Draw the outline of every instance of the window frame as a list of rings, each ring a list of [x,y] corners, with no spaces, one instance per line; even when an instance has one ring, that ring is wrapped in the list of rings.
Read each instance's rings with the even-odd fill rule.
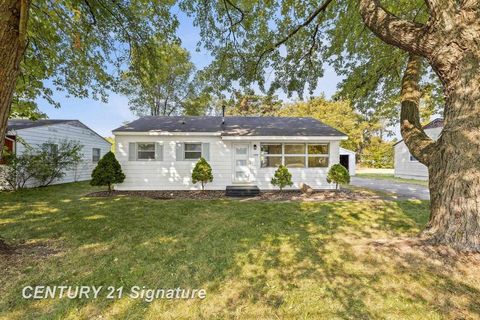
[[[137,142],[136,145],[136,160],[139,161],[152,161],[156,160],[156,143],[154,142]],[[142,151],[139,150],[139,145],[141,145],[142,144],[147,144],[145,145],[152,144],[153,144],[153,151],[152,150]],[[153,152],[153,157],[154,158],[141,158],[139,155],[140,152]]]
[[[304,167],[288,167],[294,169],[306,169],[310,168],[314,169],[323,168],[328,168],[330,165],[330,148],[331,142],[302,143],[292,142],[281,143],[267,142],[264,143],[260,142],[260,169],[276,168],[272,166],[263,166],[264,160],[269,157],[274,157],[281,158],[281,164],[286,165],[285,159],[291,157],[302,157],[304,160]],[[261,148],[265,145],[281,145],[281,154],[264,154]],[[309,146],[313,145],[327,145],[327,153],[323,154],[309,154]],[[304,145],[304,153],[292,154],[285,152],[285,146],[289,145]],[[327,166],[318,167],[313,165],[313,167],[309,166],[309,158],[327,158]]]
[[[94,163],[98,163],[101,158],[101,148],[92,148],[92,162]],[[96,161],[95,156],[95,150],[98,150],[98,158]]]
[[[183,142],[183,160],[192,161],[198,160],[203,157],[203,143],[201,142]],[[199,145],[200,147],[200,151],[190,150],[186,150],[186,145]],[[197,158],[187,158],[186,155],[188,153],[190,154],[195,153],[200,153],[200,156]]]

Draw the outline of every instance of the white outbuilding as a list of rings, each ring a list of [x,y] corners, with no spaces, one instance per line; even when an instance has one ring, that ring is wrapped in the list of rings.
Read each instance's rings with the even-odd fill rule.
[[[356,153],[353,151],[344,148],[340,148],[339,155],[340,153],[340,164],[344,166],[344,167],[348,169],[350,176],[354,176],[355,175],[356,167]]]

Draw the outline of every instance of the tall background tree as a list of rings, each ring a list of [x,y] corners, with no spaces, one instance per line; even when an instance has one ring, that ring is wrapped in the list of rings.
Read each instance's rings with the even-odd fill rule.
[[[129,97],[130,110],[139,116],[151,115],[156,116],[166,116],[184,114],[193,114],[205,112],[205,108],[200,105],[195,105],[196,100],[201,100],[204,106],[208,106],[207,96],[200,90],[199,85],[194,76],[195,68],[191,61],[189,52],[176,43],[172,44],[163,44],[155,39],[132,51],[131,63],[127,71],[122,73],[119,87],[121,92]]]
[[[184,1],[180,4],[182,8],[195,17],[195,22],[201,27],[202,43],[215,57],[209,71],[216,86],[226,88],[235,83],[245,87],[255,82],[260,89],[270,93],[280,88],[291,95],[297,92],[301,98],[305,90],[312,92],[323,74],[323,64],[328,61],[337,72],[347,77],[339,86],[339,97],[349,97],[357,109],[365,113],[398,121],[399,104],[401,100],[400,122],[402,134],[411,153],[428,167],[430,175],[431,209],[430,220],[424,234],[431,242],[449,244],[464,250],[480,251],[480,91],[480,41],[480,0],[418,0],[414,1],[372,0],[325,0],[321,1],[277,0],[262,2],[245,0],[201,1]],[[445,118],[445,127],[439,141],[432,141],[422,130],[419,110],[422,97],[427,90],[435,107],[442,110]]]
[[[68,95],[82,98],[87,97],[106,100],[109,90],[113,89],[119,70],[128,65],[131,51],[140,48],[154,36],[161,33],[163,42],[170,42],[176,40],[175,30],[178,23],[170,10],[174,2],[169,0],[151,1],[130,1],[126,0],[114,1],[74,0],[57,1],[41,0],[5,0],[0,3],[0,150],[3,150],[4,136],[8,117],[12,113],[23,117],[36,118],[44,116],[37,107],[34,99],[41,97],[59,107],[53,98],[53,89],[66,91]]]

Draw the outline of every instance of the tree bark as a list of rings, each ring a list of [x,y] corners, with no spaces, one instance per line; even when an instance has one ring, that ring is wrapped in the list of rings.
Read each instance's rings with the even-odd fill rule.
[[[403,49],[411,54],[402,84],[401,132],[406,144],[413,156],[428,167],[431,202],[431,212],[428,224],[423,233],[432,243],[450,245],[460,250],[480,252],[480,39],[480,0],[464,0],[459,2],[434,0],[426,0],[430,14],[430,19],[426,25],[413,24],[396,17],[383,8],[378,0],[359,0],[360,12],[365,23],[378,37],[387,43]],[[421,74],[421,58],[415,55],[425,56],[444,86],[445,100],[444,118],[445,123],[441,136],[437,141],[432,141],[423,131],[420,124],[418,110],[420,99],[418,84]]]
[[[440,138],[436,143],[437,148],[429,168],[431,204],[431,218],[424,233],[438,243],[451,244],[456,247],[463,250],[480,252],[480,72],[479,68],[480,62],[479,56],[467,52],[456,66],[459,68],[456,76],[448,75],[451,80],[446,83],[445,125]]]
[[[0,152],[4,147],[4,139],[6,132],[8,120],[17,79],[20,73],[20,62],[24,54],[26,46],[26,30],[28,18],[29,1],[25,0],[3,0],[0,4]]]

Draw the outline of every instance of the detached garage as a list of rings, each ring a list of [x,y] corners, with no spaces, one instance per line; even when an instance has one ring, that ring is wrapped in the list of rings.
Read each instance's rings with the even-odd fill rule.
[[[355,176],[356,164],[356,153],[353,151],[347,149],[341,148],[340,149],[339,153],[340,155],[340,164],[347,168],[351,176]]]

